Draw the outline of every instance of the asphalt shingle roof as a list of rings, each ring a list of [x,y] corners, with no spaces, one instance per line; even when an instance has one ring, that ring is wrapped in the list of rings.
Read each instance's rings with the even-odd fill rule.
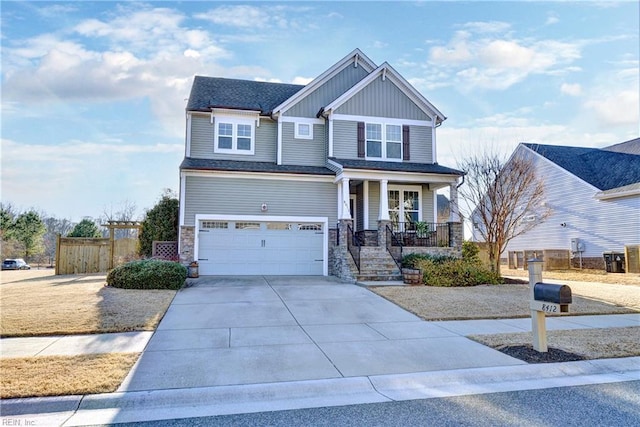
[[[443,174],[462,176],[464,173],[460,171],[436,164],[420,163],[394,162],[376,161],[372,161],[356,159],[345,159],[331,158],[329,159],[339,164],[344,168],[351,169],[381,170],[390,171]]]
[[[635,183],[640,182],[640,156],[631,154],[592,148],[558,146],[524,143],[525,146],[556,164],[586,182],[603,191]]]
[[[263,115],[269,115],[274,108],[289,98],[305,86],[299,85],[221,78],[195,76],[187,106],[187,111],[208,111],[212,108],[218,108],[237,109],[258,111]]]
[[[277,165],[276,163],[268,162],[224,160],[193,158],[186,157],[180,165],[180,170],[208,170],[231,171],[249,172],[278,173],[306,174],[319,175],[334,175],[336,173],[325,167],[294,165]]]

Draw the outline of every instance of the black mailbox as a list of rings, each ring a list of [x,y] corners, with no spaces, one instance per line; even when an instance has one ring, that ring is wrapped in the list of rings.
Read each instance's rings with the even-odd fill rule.
[[[572,303],[572,297],[571,288],[566,285],[551,284],[543,283],[536,283],[534,286],[534,299],[536,300],[559,304],[568,304]]]

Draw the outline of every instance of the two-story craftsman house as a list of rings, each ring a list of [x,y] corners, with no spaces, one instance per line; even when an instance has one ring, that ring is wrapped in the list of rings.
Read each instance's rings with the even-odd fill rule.
[[[180,168],[180,257],[182,262],[198,261],[201,275],[335,275],[347,280],[395,278],[400,274],[396,261],[411,249],[415,250],[459,253],[462,237],[457,208],[457,187],[461,172],[438,164],[436,160],[436,129],[447,118],[387,63],[377,66],[357,48],[306,86],[197,76],[194,80],[186,111],[186,153]],[[450,223],[437,224],[437,190],[449,186],[451,205]]]

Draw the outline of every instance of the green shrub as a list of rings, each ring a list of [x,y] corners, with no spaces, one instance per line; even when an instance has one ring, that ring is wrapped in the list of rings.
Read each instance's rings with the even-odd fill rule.
[[[466,261],[472,263],[481,263],[479,256],[480,249],[476,243],[471,241],[464,241],[462,245],[462,258]]]
[[[113,269],[107,276],[107,284],[114,287],[128,289],[180,289],[183,285],[187,276],[187,268],[180,264],[175,262],[149,259],[134,261],[119,266]]]
[[[435,263],[440,263],[459,259],[454,257],[445,255],[439,255],[441,256],[426,254],[413,253],[407,255],[403,257],[402,264],[402,268],[417,268],[418,263],[422,261],[431,261]]]
[[[462,259],[442,259],[436,260],[424,259],[416,262],[415,267],[422,270],[424,284],[432,286],[451,287],[474,286],[484,284],[497,284],[501,283],[500,277],[477,263],[466,261]]]

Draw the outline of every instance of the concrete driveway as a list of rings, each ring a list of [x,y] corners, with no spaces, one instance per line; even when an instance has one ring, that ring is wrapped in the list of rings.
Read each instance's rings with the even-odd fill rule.
[[[523,362],[477,343],[432,322],[426,322],[363,287],[342,283],[331,277],[248,276],[244,277],[201,277],[178,293],[143,354],[122,385],[119,391],[135,391],[265,383],[422,372],[466,368],[517,365]]]

